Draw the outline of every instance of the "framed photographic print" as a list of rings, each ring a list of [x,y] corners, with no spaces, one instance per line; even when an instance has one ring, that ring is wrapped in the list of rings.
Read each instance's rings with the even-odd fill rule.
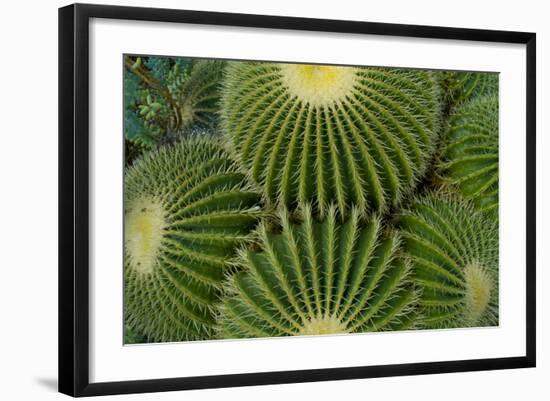
[[[59,9],[59,233],[59,391],[74,396],[83,396],[530,367],[535,366],[535,33],[529,33],[207,12],[77,4]]]

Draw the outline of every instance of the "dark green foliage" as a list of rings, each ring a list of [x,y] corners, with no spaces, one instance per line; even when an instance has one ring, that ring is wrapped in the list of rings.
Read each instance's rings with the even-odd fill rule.
[[[440,168],[440,173],[447,183],[457,187],[463,196],[474,201],[478,208],[482,210],[498,209],[499,189],[499,154],[498,97],[494,94],[472,99],[459,108],[450,118],[448,130]]]
[[[402,329],[414,327],[416,318],[413,310],[416,294],[409,279],[410,268],[405,261],[398,257],[399,238],[393,234],[386,235],[379,220],[375,218],[366,223],[361,222],[358,209],[353,208],[347,221],[342,224],[336,216],[336,208],[331,206],[324,221],[319,223],[313,219],[310,206],[304,206],[302,223],[292,223],[287,212],[281,212],[282,233],[270,232],[266,226],[261,224],[258,234],[259,250],[242,251],[240,258],[242,271],[232,276],[226,291],[223,313],[220,319],[224,337],[244,337],[328,334]]]
[[[141,87],[141,83],[138,77],[127,69],[124,69],[124,122],[125,138],[137,146],[144,148],[150,148],[154,146],[161,133],[159,127],[155,127],[147,123],[147,121],[139,115],[139,105],[144,101],[143,98],[147,96],[147,92]]]
[[[422,326],[428,328],[439,328],[498,325],[498,222],[492,217],[475,210],[471,204],[450,196],[431,194],[413,202],[409,209],[398,216],[397,223],[404,241],[405,249],[413,264],[414,279],[422,291],[421,304],[424,318]]]
[[[131,328],[126,325],[124,329],[124,344],[127,345],[136,344],[147,343],[147,341],[146,337],[139,333],[138,333]]]
[[[162,82],[166,80],[173,66],[179,59],[173,59],[165,57],[146,57],[144,63],[144,64],[150,72],[153,77],[157,80]]]
[[[223,278],[238,247],[242,245],[262,214],[259,195],[250,188],[245,176],[223,150],[218,140],[206,137],[189,137],[186,141],[151,152],[136,161],[125,173],[125,320],[130,329],[147,337],[149,341],[175,341],[205,339],[211,338],[215,331],[214,315]]]

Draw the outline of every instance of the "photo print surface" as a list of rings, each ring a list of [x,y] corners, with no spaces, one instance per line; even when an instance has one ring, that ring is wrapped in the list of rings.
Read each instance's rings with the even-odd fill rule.
[[[498,73],[200,59],[138,55],[124,55],[124,132],[125,148],[124,207],[124,327],[126,344],[211,340],[497,326],[499,322],[498,221],[499,102]]]

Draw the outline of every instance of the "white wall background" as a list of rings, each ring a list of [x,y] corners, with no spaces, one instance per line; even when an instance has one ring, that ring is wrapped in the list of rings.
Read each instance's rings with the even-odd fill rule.
[[[3,4],[0,20],[0,215],[0,400],[52,400],[66,398],[56,393],[57,357],[57,7],[68,4],[59,0],[27,1]],[[550,80],[546,75],[550,53],[550,27],[545,2],[540,0],[507,1],[456,0],[452,2],[420,0],[395,0],[388,2],[341,0],[331,2],[318,0],[280,0],[268,2],[238,0],[136,1],[104,0],[113,4],[266,14],[494,29],[536,31],[538,44],[537,64],[538,196],[538,367],[533,369],[377,379],[232,389],[110,397],[103,399],[192,400],[249,400],[314,399],[318,400],[351,399],[463,400],[468,399],[515,400],[519,399],[546,400],[550,398],[550,349],[548,345],[548,322],[550,297],[545,293],[550,277],[545,268],[550,258],[550,248],[544,243],[550,228],[550,213],[543,208],[550,200],[550,185],[543,179],[550,174],[550,160],[543,158],[550,144],[545,134],[550,125],[547,111],[550,106]]]

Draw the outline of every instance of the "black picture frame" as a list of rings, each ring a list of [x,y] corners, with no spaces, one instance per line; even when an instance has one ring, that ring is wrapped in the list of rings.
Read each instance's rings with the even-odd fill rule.
[[[536,146],[536,34],[531,33],[333,20],[147,8],[78,4],[59,8],[59,391],[72,396],[87,396],[227,387],[395,376],[534,367],[536,363],[536,318],[535,309],[536,251],[536,190],[535,186]],[[525,356],[515,357],[371,366],[222,375],[95,383],[89,382],[89,258],[89,194],[89,82],[89,23],[91,18],[151,21],[246,27],[362,34],[524,44],[526,48],[526,149],[527,153],[526,180],[526,318],[526,351]]]

